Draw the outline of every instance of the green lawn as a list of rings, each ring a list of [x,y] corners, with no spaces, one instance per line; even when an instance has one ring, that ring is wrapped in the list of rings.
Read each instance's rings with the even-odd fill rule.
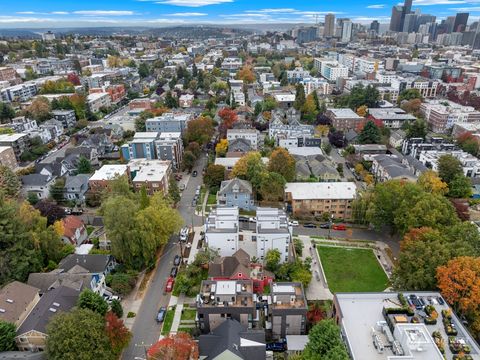
[[[368,249],[361,249],[334,247],[317,246],[317,250],[319,254],[329,287],[332,293],[343,292],[373,292],[382,291],[390,285],[387,277],[381,266],[378,262],[372,250]]]
[[[209,193],[207,201],[208,206],[209,205],[215,205],[216,203],[216,194],[211,194]]]
[[[194,309],[184,308],[181,316],[181,320],[195,320],[196,314],[197,311]]]
[[[161,334],[164,335],[168,335],[169,331],[170,332],[173,321],[175,311],[175,307],[174,307],[171,309],[167,310],[163,324]]]

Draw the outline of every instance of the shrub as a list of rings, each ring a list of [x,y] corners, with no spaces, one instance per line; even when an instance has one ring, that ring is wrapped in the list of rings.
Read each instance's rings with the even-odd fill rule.
[[[136,313],[131,311],[129,311],[127,315],[127,318],[134,318],[136,315]]]

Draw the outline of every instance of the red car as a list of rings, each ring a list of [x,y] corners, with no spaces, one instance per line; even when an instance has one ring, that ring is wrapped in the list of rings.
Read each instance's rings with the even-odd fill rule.
[[[166,293],[167,292],[171,292],[173,289],[174,284],[175,282],[174,278],[170,277],[167,281],[165,288]]]
[[[334,224],[332,227],[333,230],[337,230],[344,231],[347,229],[346,225],[342,224]]]

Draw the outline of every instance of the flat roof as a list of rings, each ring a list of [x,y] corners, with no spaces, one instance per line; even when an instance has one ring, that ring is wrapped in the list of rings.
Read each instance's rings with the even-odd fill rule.
[[[127,165],[120,165],[114,164],[116,165],[105,165],[103,166],[92,175],[89,180],[90,181],[113,180],[116,176],[120,176],[126,174],[127,170]]]
[[[299,182],[297,183],[287,183],[285,186],[285,193],[291,193],[292,199],[295,200],[330,199],[344,199],[349,200],[355,198],[357,189],[355,182],[325,182],[319,183]]]
[[[447,359],[453,358],[448,347],[448,338],[443,327],[441,311],[449,309],[447,304],[440,305],[437,300],[441,295],[437,292],[403,292],[405,297],[414,294],[423,299],[428,305],[428,299],[434,299],[433,305],[439,316],[435,325],[427,325],[423,323],[397,322],[394,326],[393,335],[390,331],[390,340],[396,340],[404,352],[403,356],[395,355],[390,347],[386,346],[383,352],[378,351],[373,342],[373,334],[376,334],[384,345],[389,345],[389,336],[384,333],[384,326],[388,326],[382,312],[384,308],[400,308],[398,293],[381,292],[377,293],[337,293],[335,297],[340,323],[345,340],[354,360],[399,360],[403,359],[414,360],[442,360],[443,356],[438,349],[431,335],[435,331],[439,331],[444,339]],[[455,326],[458,331],[458,338],[464,340],[472,350],[470,354],[475,360],[480,359],[480,349],[458,319],[453,315]],[[421,319],[420,311],[416,311],[415,315]]]
[[[28,135],[24,133],[15,133],[11,134],[0,134],[0,142],[9,142],[16,141],[19,139]]]
[[[236,294],[236,281],[217,281],[216,284],[216,289],[215,294],[218,295],[231,295]]]
[[[363,117],[361,117],[352,110],[349,108],[328,108],[327,110],[333,113],[335,117],[340,118],[348,118],[359,119],[363,119]]]

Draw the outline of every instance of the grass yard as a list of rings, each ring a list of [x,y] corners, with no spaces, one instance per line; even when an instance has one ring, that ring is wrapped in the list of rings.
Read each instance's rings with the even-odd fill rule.
[[[173,321],[175,311],[175,307],[174,307],[171,309],[167,310],[163,324],[161,334],[164,335],[168,335],[169,331],[170,332]]]
[[[196,314],[197,311],[194,309],[184,308],[181,316],[181,320],[195,320]]]
[[[375,292],[385,290],[389,285],[389,281],[386,275],[372,250],[366,249],[361,249],[337,247],[316,246],[318,251],[329,287],[332,293],[343,292]]]
[[[209,205],[215,205],[216,203],[216,194],[211,194],[209,193],[207,201],[208,206]]]

